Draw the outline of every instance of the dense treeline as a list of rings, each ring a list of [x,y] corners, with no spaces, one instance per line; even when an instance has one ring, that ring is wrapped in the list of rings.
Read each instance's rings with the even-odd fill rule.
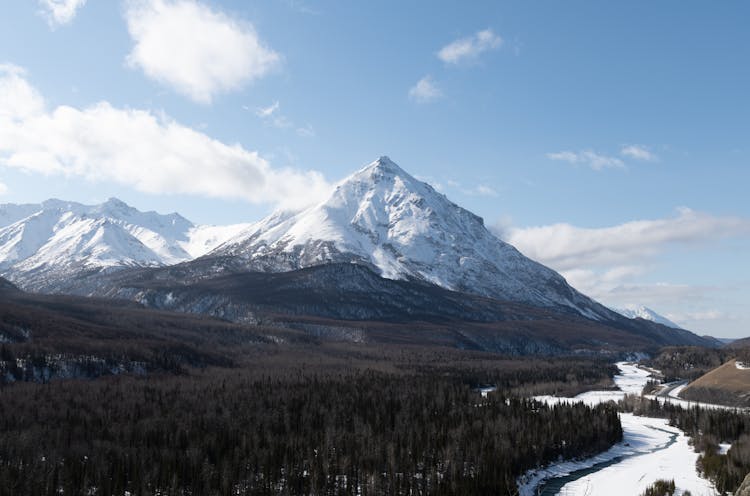
[[[735,346],[720,348],[709,348],[690,346],[664,347],[658,355],[642,363],[659,371],[664,375],[664,382],[669,382],[685,379],[691,381],[696,379],[733,358],[745,363],[750,363],[750,347],[742,346]]]
[[[639,415],[668,418],[671,424],[683,430],[691,439],[695,451],[701,454],[698,461],[698,469],[716,485],[717,490],[721,493],[735,491],[750,471],[750,415],[739,410],[699,408],[701,407],[684,408],[670,403],[661,403],[654,399],[650,400],[629,395],[619,406],[625,411],[631,411]],[[732,446],[725,455],[720,454],[719,443],[728,443]]]
[[[644,361],[644,365],[655,368],[663,374],[665,383],[683,379],[694,380],[713,369],[719,366],[736,354],[736,350],[731,350],[723,348],[717,349],[689,346],[663,348],[657,356]]]
[[[431,354],[420,351],[417,355],[401,362],[398,367],[408,370],[413,369],[424,374],[449,376],[457,378],[468,384],[482,384],[493,385],[515,396],[527,397],[548,394],[566,397],[572,397],[584,391],[616,389],[612,378],[618,373],[618,367],[605,359],[566,357],[546,357],[542,360],[537,357],[501,357],[484,353],[462,354],[451,351],[442,356],[435,351]]]
[[[564,457],[579,456],[603,450],[623,436],[616,411],[611,407],[547,406],[521,398],[525,395],[551,393],[571,395],[587,389],[611,387],[615,368],[603,359],[568,357],[543,360],[420,345],[330,343],[296,330],[239,325],[193,316],[147,311],[132,305],[55,297],[25,296],[0,302],[0,452],[0,495],[131,495],[344,494],[515,494],[515,478],[527,469]],[[476,390],[480,386],[495,386],[499,391],[484,400]]]
[[[726,389],[726,384],[722,384],[718,387],[702,387],[695,385],[683,390],[680,394],[680,397],[686,400],[691,401],[723,405],[730,407],[734,407],[745,408],[750,407],[750,399],[746,395],[746,391],[750,388],[750,384],[742,386],[743,390],[739,391]]]
[[[658,480],[646,489],[646,491],[640,496],[673,496],[675,492],[676,488],[674,480]],[[690,496],[690,492],[688,491],[682,492],[683,496]]]
[[[117,376],[88,381],[59,381],[48,384],[18,383],[0,389],[0,491],[4,494],[45,495],[60,494],[133,495],[327,494],[515,494],[515,478],[529,468],[564,457],[581,456],[603,450],[621,439],[622,431],[614,406],[550,406],[498,392],[484,399],[472,387],[489,380],[505,391],[546,379],[551,388],[568,373],[527,360],[492,360],[486,355],[457,353],[450,368],[441,362],[442,351],[420,356],[400,349],[396,359],[391,351],[369,351],[359,356],[336,349],[320,350],[301,349],[299,355],[260,353],[236,369],[209,367],[179,375]],[[604,380],[609,372],[605,364],[593,361],[581,380]]]
[[[292,330],[240,325],[194,315],[178,314],[148,310],[131,303],[106,300],[23,294],[9,295],[3,292],[0,296],[0,382],[31,381],[39,382],[76,377],[94,377],[124,373],[169,372],[181,373],[189,368],[211,366],[232,366],[236,357],[259,346],[280,341],[296,343],[315,341],[301,333]]]

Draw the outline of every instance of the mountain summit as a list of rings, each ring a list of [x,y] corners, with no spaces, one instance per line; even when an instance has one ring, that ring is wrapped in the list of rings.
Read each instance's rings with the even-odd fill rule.
[[[37,205],[0,205],[0,289],[7,294],[15,289],[1,278],[6,277],[22,290],[128,299],[148,307],[203,314],[237,322],[284,326],[337,340],[434,344],[507,353],[558,353],[640,349],[667,344],[706,344],[706,340],[687,332],[639,319],[629,320],[576,291],[556,272],[527,258],[487,230],[481,218],[455,204],[427,184],[416,179],[384,156],[339,183],[324,202],[299,212],[278,212],[253,225],[216,227],[195,225],[177,214],[162,215],[138,210],[114,198],[93,206],[53,199]]]
[[[639,318],[661,324],[672,328],[681,329],[681,326],[672,321],[653,310],[643,305],[629,305],[622,308],[613,308],[613,310],[628,318],[633,319]]]
[[[575,313],[597,320],[611,320],[614,313],[570,287],[562,277],[554,271],[529,259],[488,231],[480,217],[456,205],[429,185],[414,178],[387,157],[380,158],[340,182],[326,201],[295,214],[275,213],[213,251],[210,255],[241,258],[249,269],[266,272],[284,272],[323,264],[348,262],[367,265],[383,277],[398,280],[421,280],[447,289]]]

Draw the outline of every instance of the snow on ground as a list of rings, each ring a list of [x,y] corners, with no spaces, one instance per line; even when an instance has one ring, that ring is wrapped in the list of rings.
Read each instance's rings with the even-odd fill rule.
[[[578,470],[584,469],[622,457],[632,456],[638,454],[647,453],[653,449],[664,447],[670,443],[671,435],[664,426],[666,421],[635,416],[631,414],[622,414],[621,417],[624,433],[623,441],[615,445],[608,450],[593,457],[582,460],[556,463],[538,471],[530,471],[519,479],[519,496],[533,496],[537,487],[542,481],[568,475]],[[576,491],[559,494],[578,494]],[[589,494],[582,491],[580,494]]]
[[[726,455],[732,445],[731,443],[720,443],[719,446],[718,454],[722,455]]]
[[[687,387],[687,384],[682,384],[672,389],[668,394],[669,397],[674,398],[679,400],[681,399],[679,396],[680,392]]]
[[[620,374],[615,376],[614,379],[615,384],[626,394],[636,394],[640,395],[644,387],[650,378],[650,373],[643,369],[639,368],[636,364],[624,362],[620,362],[616,364],[620,370]]]
[[[651,400],[651,399],[655,399],[661,403],[669,403],[680,406],[687,409],[697,406],[704,409],[718,409],[750,412],[750,409],[746,408],[722,405],[685,400],[677,397],[675,393],[670,393],[668,397],[649,395],[644,395],[644,398]],[[674,389],[678,391],[678,388]]]
[[[562,495],[611,496],[640,494],[657,479],[674,479],[680,495],[687,489],[695,496],[712,496],[717,494],[711,483],[697,474],[695,464],[699,455],[693,452],[686,436],[679,429],[669,426],[667,420],[635,416],[631,414],[620,414],[624,440],[600,455],[583,460],[554,463],[542,469],[529,471],[518,479],[520,496],[532,496],[541,482],[569,475],[573,472],[611,461],[611,465],[567,483],[557,494]],[[581,402],[590,405],[622,399],[625,394],[640,394],[650,377],[649,372],[632,363],[618,362],[620,373],[614,379],[619,391],[593,391],[581,394],[573,398],[541,396],[535,398],[548,403]],[[659,397],[660,401],[684,401]]]
[[[625,458],[621,461],[567,484],[560,490],[559,495],[616,496],[630,496],[643,493],[647,487],[660,479],[674,480],[680,494],[689,490],[693,496],[712,496],[717,494],[711,483],[697,474],[695,465],[699,455],[694,452],[688,441],[688,437],[677,428],[669,426],[667,419],[655,419],[624,414],[621,417],[625,434],[625,442],[630,442],[634,446],[634,450],[656,450],[639,455]],[[670,433],[677,434],[676,442],[669,444]]]
[[[497,387],[495,386],[490,386],[488,387],[482,387],[478,388],[478,390],[483,398],[487,398],[489,393],[492,392],[496,391]]]
[[[739,361],[735,361],[735,365],[737,369],[744,370],[750,369],[750,366],[744,363]]]
[[[570,402],[582,402],[590,406],[609,401],[616,402],[624,398],[625,394],[635,394],[640,395],[644,387],[650,378],[650,373],[640,368],[634,364],[626,362],[619,362],[616,364],[620,370],[620,373],[614,377],[614,381],[619,390],[599,391],[591,391],[580,394],[572,398],[564,398],[552,396],[538,396],[534,398],[547,403]]]

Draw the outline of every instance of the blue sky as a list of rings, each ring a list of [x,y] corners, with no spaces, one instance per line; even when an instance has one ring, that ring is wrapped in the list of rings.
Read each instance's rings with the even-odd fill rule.
[[[750,203],[748,199],[750,144],[750,58],[749,5],[744,2],[363,2],[136,0],[108,1],[60,0],[3,2],[0,34],[0,202],[36,202],[53,196],[96,204],[113,195],[143,210],[178,211],[195,222],[219,224],[254,221],[278,207],[296,207],[323,195],[327,186],[381,155],[388,155],[411,173],[434,184],[451,199],[484,217],[487,224],[525,253],[562,272],[574,286],[610,305],[644,304],[694,330],[720,336],[750,336]]]

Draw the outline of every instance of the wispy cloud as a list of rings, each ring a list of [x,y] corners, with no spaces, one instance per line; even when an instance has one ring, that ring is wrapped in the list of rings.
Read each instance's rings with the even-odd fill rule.
[[[199,103],[209,104],[217,94],[238,89],[247,83],[265,76],[278,65],[281,59],[279,54],[264,44],[250,23],[236,20],[221,11],[209,7],[195,0],[127,0],[125,14],[129,33],[135,43],[127,59],[128,66],[140,68],[148,76]]]
[[[302,137],[314,137],[316,133],[312,125],[308,124],[307,125],[300,127],[299,126],[296,130],[297,134]]]
[[[498,193],[492,188],[485,185],[480,185],[473,189],[476,195],[483,196],[489,196],[494,197],[498,196]]]
[[[629,282],[616,285],[610,288],[596,286],[595,290],[601,292],[597,297],[611,301],[638,303],[648,302],[649,305],[662,306],[673,304],[678,301],[682,303],[690,301],[695,304],[706,300],[708,294],[717,291],[717,287],[697,286],[664,282],[646,284]],[[666,316],[680,324],[686,320],[671,314],[666,314]]]
[[[437,54],[438,58],[445,63],[454,65],[477,60],[482,53],[490,50],[499,48],[503,43],[502,38],[494,33],[491,29],[486,29],[478,32],[471,36],[459,39],[452,42],[440,49]]]
[[[481,196],[486,197],[497,197],[498,193],[495,189],[485,184],[480,184],[472,186],[468,186],[452,178],[445,179],[444,182],[440,182],[433,178],[428,176],[416,176],[421,181],[426,182],[433,186],[438,191],[442,192],[448,190],[454,190],[464,195],[469,196],[477,197]]]
[[[608,168],[625,168],[626,164],[622,159],[616,156],[599,153],[591,149],[587,149],[579,151],[571,151],[569,150],[547,153],[546,157],[552,160],[561,161],[576,165],[584,165],[596,170],[602,170]],[[619,155],[627,159],[644,162],[658,162],[659,158],[648,146],[635,144],[630,144],[626,145],[622,145],[619,150]]]
[[[266,124],[281,129],[286,129],[295,128],[296,134],[302,137],[311,137],[315,136],[315,132],[313,126],[309,123],[304,126],[298,126],[289,118],[285,115],[281,113],[281,105],[278,100],[266,107],[256,108],[255,113]],[[250,110],[246,105],[243,109]]]
[[[670,314],[668,318],[673,318],[677,320],[688,321],[710,321],[731,318],[725,312],[717,310],[703,310],[705,311],[689,312],[682,314]]]
[[[79,9],[85,5],[87,0],[37,0],[41,8],[41,13],[46,19],[49,24],[52,28],[70,23],[75,17]]]
[[[319,15],[321,12],[313,8],[306,2],[302,0],[284,0],[284,3],[292,10],[296,12],[301,14],[314,15]]]
[[[659,219],[631,221],[611,227],[597,228],[583,228],[564,223],[538,227],[521,228],[510,231],[507,240],[528,256],[559,270],[567,270],[591,266],[638,265],[645,257],[661,252],[668,244],[698,244],[728,237],[750,235],[750,218],[715,216],[685,208],[679,208],[675,217]]]
[[[572,286],[588,295],[619,307],[634,303],[658,306],[682,306],[688,301],[695,305],[704,302],[708,294],[715,293],[718,289],[665,282],[645,283],[641,281],[658,267],[658,256],[675,247],[709,245],[722,239],[750,237],[750,219],[738,217],[716,216],[680,207],[675,216],[659,219],[633,221],[609,227],[597,228],[583,228],[564,223],[538,227],[516,228],[509,226],[507,221],[500,221],[491,228],[498,236],[510,243],[526,255],[560,272]],[[676,322],[687,323],[691,319],[673,318]]]
[[[3,195],[7,193],[8,189],[5,183],[1,182],[0,183],[0,195]]]
[[[652,152],[649,148],[643,145],[638,145],[632,144],[630,145],[625,145],[621,147],[620,152],[621,155],[629,158],[641,161],[649,161],[651,162],[658,161],[658,156]]]
[[[602,170],[608,168],[625,168],[624,162],[620,158],[600,154],[592,150],[588,149],[577,152],[571,151],[564,151],[548,153],[546,155],[550,160],[562,161],[577,165],[584,165],[596,170]]]
[[[319,200],[329,191],[329,185],[319,172],[275,168],[255,151],[251,151],[238,144],[226,144],[190,127],[185,126],[163,114],[129,108],[119,109],[104,101],[82,109],[64,105],[48,110],[42,96],[26,79],[22,70],[14,66],[4,66],[0,71],[0,165],[40,174],[83,178],[95,182],[114,182],[152,194],[183,194],[222,198],[236,198],[255,203],[268,203],[287,208],[300,207]]]
[[[278,111],[280,107],[280,102],[277,100],[272,104],[266,107],[261,107],[256,110],[256,115],[262,118],[268,118]]]
[[[450,185],[457,189],[465,195],[469,196],[498,197],[498,192],[492,188],[488,186],[484,185],[479,185],[472,187],[464,187],[459,184],[454,185],[456,186]]]
[[[420,79],[409,91],[409,97],[418,103],[428,103],[433,101],[442,97],[443,93],[437,85],[429,75],[427,75]]]

